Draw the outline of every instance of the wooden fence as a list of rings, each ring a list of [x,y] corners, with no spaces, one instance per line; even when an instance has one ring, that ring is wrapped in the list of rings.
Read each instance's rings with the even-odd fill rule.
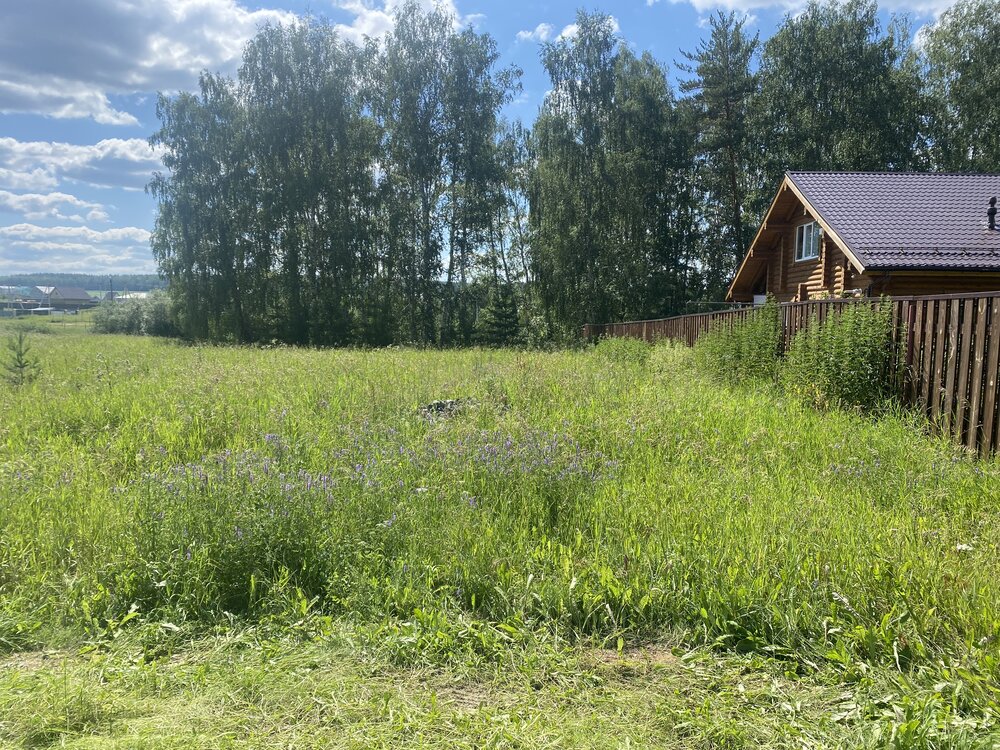
[[[998,390],[998,371],[1000,367],[1000,292],[886,298],[891,302],[893,341],[902,369],[899,385],[901,399],[927,416],[936,428],[951,435],[956,442],[984,455],[996,452],[1000,443],[1000,394]],[[714,327],[732,325],[754,313],[753,307],[694,314],[664,319],[584,326],[585,337],[617,336],[641,338],[650,341],[667,338],[693,345],[701,335]],[[783,341],[786,349],[794,335],[815,320],[821,321],[853,304],[874,304],[877,300],[837,299],[780,304]]]

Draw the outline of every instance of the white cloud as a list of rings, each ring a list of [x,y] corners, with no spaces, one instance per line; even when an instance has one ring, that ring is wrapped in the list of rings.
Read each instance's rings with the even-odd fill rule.
[[[67,226],[45,227],[23,223],[0,227],[0,264],[11,273],[46,271],[101,273],[106,272],[155,272],[155,266],[150,253],[148,231],[137,227],[114,228],[101,231],[85,227],[71,227]]]
[[[56,0],[52,2],[15,1],[0,5],[0,112],[34,113],[59,118],[89,118],[108,125],[137,125],[134,115],[114,107],[108,96],[162,90],[193,88],[202,69],[232,73],[238,65],[243,45],[262,24],[292,21],[295,15],[285,11],[264,9],[251,11],[232,0]]]
[[[516,36],[517,42],[525,42],[529,41],[538,42],[546,42],[551,38],[554,28],[551,24],[545,23],[540,23],[532,30],[524,30],[517,32]]]
[[[362,43],[365,37],[380,38],[390,31],[394,24],[393,14],[404,4],[405,0],[383,0],[374,3],[370,0],[335,0],[334,4],[339,8],[355,16],[350,24],[337,24],[335,28],[341,36],[357,43]],[[420,7],[426,11],[439,8],[454,17],[456,29],[468,26],[478,27],[486,18],[485,14],[477,13],[463,15],[459,13],[453,0],[417,0]]]
[[[575,38],[579,32],[579,28],[578,24],[575,23],[565,26],[558,36],[557,39],[561,40]]]
[[[158,153],[144,139],[105,139],[91,145],[82,145],[43,141],[21,141],[7,137],[0,137],[0,187],[15,190],[41,190],[53,187],[63,179],[99,187],[116,187],[128,190],[141,190],[150,179],[153,171],[163,169]]]
[[[575,22],[564,27],[556,39],[561,40],[565,40],[575,38],[579,32],[579,26]],[[620,25],[618,19],[614,16],[609,16],[612,30],[616,34],[620,31]]]
[[[19,171],[0,167],[0,186],[18,190],[41,190],[55,187],[59,181],[50,173],[40,168],[36,168],[29,171]]]
[[[83,200],[69,194],[58,192],[43,194],[33,193],[17,194],[4,190],[0,190],[0,213],[12,213],[17,214],[28,220],[39,220],[43,219],[58,220],[85,221],[80,211],[86,211],[87,221],[108,221],[109,217],[104,206],[100,204]],[[64,213],[67,209],[76,213]]]

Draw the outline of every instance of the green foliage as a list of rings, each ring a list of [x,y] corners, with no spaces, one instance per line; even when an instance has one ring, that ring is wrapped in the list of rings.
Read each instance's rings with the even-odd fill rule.
[[[787,18],[775,34],[764,43],[760,65],[760,89],[750,109],[753,138],[761,157],[754,160],[763,177],[758,183],[752,213],[759,218],[769,204],[785,170],[850,170],[865,171],[898,170],[922,167],[917,150],[922,113],[921,78],[905,26],[895,18],[883,31],[875,0],[823,1],[812,0],[801,12]]]
[[[935,23],[921,30],[921,49],[925,71],[930,117],[928,132],[932,157],[938,170],[995,172],[1000,161],[1000,146],[995,134],[1000,128],[1000,106],[993,87],[986,84],[1000,64],[1000,15],[993,0],[962,0],[944,11]]]
[[[160,204],[151,246],[162,273],[168,278],[182,333],[190,338],[322,345],[411,343],[472,343],[476,302],[468,289],[478,274],[504,265],[509,283],[524,275],[524,241],[514,241],[518,199],[511,194],[515,170],[524,170],[524,134],[504,127],[498,115],[517,88],[518,70],[498,68],[499,53],[492,37],[458,29],[442,8],[423,9],[413,0],[396,5],[394,23],[383,44],[360,47],[339,35],[331,24],[313,21],[263,28],[247,45],[237,80],[203,74],[198,92],[160,98],[157,111],[162,125],[151,141],[162,149],[168,172],[156,176],[149,188]]]
[[[33,381],[40,372],[40,365],[38,359],[31,354],[31,347],[25,330],[18,330],[15,335],[8,338],[7,345],[7,357],[3,364],[8,383],[15,386],[23,386]]]
[[[174,323],[169,297],[164,292],[155,292],[144,298],[102,303],[95,311],[92,321],[93,329],[99,333],[118,333],[135,335],[176,336],[178,331]]]
[[[701,254],[705,268],[704,295],[709,302],[724,299],[727,286],[754,234],[753,218],[745,215],[748,197],[758,175],[750,166],[760,159],[753,151],[754,144],[748,121],[759,82],[753,68],[759,45],[759,35],[749,36],[744,29],[747,20],[732,11],[727,14],[719,11],[709,18],[709,39],[701,43],[695,53],[683,53],[688,62],[680,68],[694,77],[681,84],[681,90],[692,94],[690,100],[697,111],[698,144],[697,155],[702,164],[697,173],[698,183],[706,197],[700,209],[712,231],[706,233]]]
[[[725,316],[715,324],[711,331],[699,339],[695,348],[695,356],[700,366],[719,382],[735,384],[753,381],[772,381],[776,378],[779,368],[782,344],[781,308],[772,298],[766,304],[751,311],[741,320],[731,320]]]
[[[821,323],[814,317],[807,328],[797,333],[792,340],[780,370],[780,381],[787,392],[817,407],[844,407],[874,410],[885,406],[893,398],[895,372],[891,332],[891,305],[884,302],[875,307],[861,303],[848,305],[840,314],[831,314]]]
[[[546,316],[555,326],[577,328],[584,323],[665,315],[680,309],[698,291],[696,257],[698,229],[692,155],[695,136],[692,113],[677,102],[664,67],[648,54],[636,56],[620,38],[610,15],[579,12],[576,35],[544,45],[541,53],[551,89],[535,122],[532,141],[536,159],[530,190],[534,282]]]
[[[737,384],[753,381],[777,382],[791,395],[820,408],[839,407],[875,410],[888,406],[892,397],[896,371],[891,343],[891,307],[885,302],[873,307],[865,303],[847,304],[841,313],[831,313],[821,323],[814,318],[808,327],[798,332],[784,353],[780,306],[770,299],[767,304],[750,312],[744,319],[735,321],[725,317],[716,323],[712,331],[701,337],[695,347],[695,356],[700,368],[720,383]]]
[[[509,346],[521,342],[521,328],[515,295],[513,287],[508,284],[501,284],[490,290],[489,300],[485,308],[481,311],[477,324],[480,342],[494,346]]]

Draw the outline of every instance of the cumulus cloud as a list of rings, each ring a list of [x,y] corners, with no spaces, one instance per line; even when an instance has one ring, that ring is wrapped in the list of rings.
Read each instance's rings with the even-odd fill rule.
[[[54,220],[87,221],[108,221],[109,217],[105,208],[102,204],[86,201],[72,195],[60,192],[41,194],[35,193],[17,194],[4,190],[0,190],[0,213],[13,213],[32,221],[46,219]]]
[[[90,118],[105,125],[136,125],[136,117],[113,106],[108,95],[191,88],[202,69],[232,73],[238,65],[243,45],[262,24],[293,21],[295,15],[281,10],[249,10],[233,0],[51,0],[47,2],[4,2],[0,8],[0,112],[33,113],[59,118]]]
[[[545,23],[540,23],[532,30],[524,30],[517,32],[516,37],[517,41],[522,42],[546,42],[551,38],[554,28],[551,24]]]
[[[564,27],[556,39],[561,40],[565,40],[575,38],[579,32],[579,26],[575,22]],[[614,16],[609,16],[612,30],[616,34],[620,31],[620,25],[618,19]]]
[[[95,273],[112,272],[131,273],[155,272],[155,266],[150,253],[148,231],[137,227],[127,227],[99,230],[86,227],[56,226],[44,227],[26,223],[0,227],[0,264],[11,273],[53,271]]]
[[[0,186],[18,190],[40,190],[55,187],[58,182],[54,176],[45,170],[38,168],[27,171],[21,171],[0,167]]]
[[[105,139],[90,145],[82,145],[43,141],[21,141],[7,137],[0,137],[0,188],[15,190],[41,190],[53,187],[64,179],[99,187],[123,188],[129,190],[141,190],[149,181],[153,172],[163,168],[158,153],[144,139]]]
[[[393,15],[406,0],[382,0],[376,3],[369,0],[335,0],[335,6],[355,16],[349,24],[337,24],[335,28],[341,36],[358,43],[362,42],[365,37],[380,38],[390,31],[394,26]],[[418,0],[419,5],[426,11],[439,7],[455,19],[455,26],[459,28],[469,26],[478,27],[487,17],[479,12],[466,15],[460,14],[453,0]]]

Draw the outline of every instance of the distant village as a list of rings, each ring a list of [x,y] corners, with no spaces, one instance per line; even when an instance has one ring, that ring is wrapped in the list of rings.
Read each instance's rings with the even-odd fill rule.
[[[92,308],[103,302],[124,302],[129,300],[146,298],[150,292],[109,291],[92,293],[80,287],[63,285],[61,286],[0,286],[0,317],[15,317],[27,315],[54,315],[77,314],[82,310]]]

